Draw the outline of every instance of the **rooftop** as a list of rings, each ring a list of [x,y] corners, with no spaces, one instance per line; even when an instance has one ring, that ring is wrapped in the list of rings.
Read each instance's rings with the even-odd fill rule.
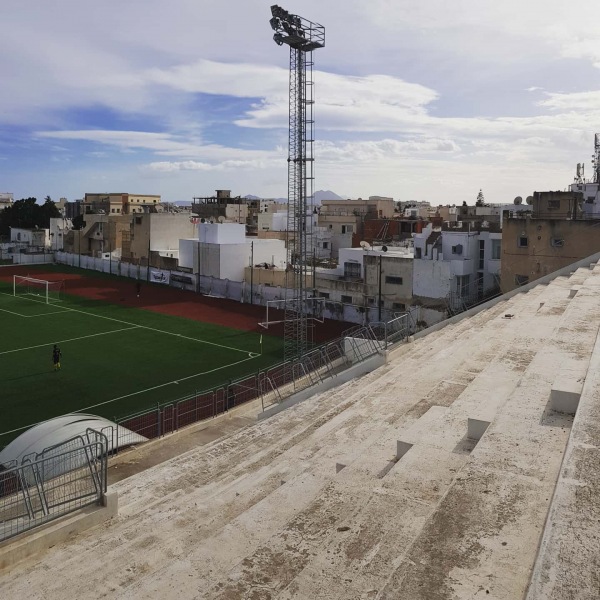
[[[385,366],[279,413],[114,484],[119,494],[119,515],[110,522],[79,535],[0,575],[4,598],[30,597],[32,590],[47,599],[117,597],[178,599],[199,598],[397,599],[420,600],[483,598],[512,600],[598,598],[600,534],[600,344],[597,340],[600,323],[600,264],[588,263],[454,318],[439,329],[392,350]]]

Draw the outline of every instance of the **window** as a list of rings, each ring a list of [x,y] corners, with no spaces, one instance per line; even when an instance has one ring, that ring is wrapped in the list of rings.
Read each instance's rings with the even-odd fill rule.
[[[138,225],[142,223],[142,217],[136,217],[135,219],[135,223],[138,224]]]
[[[528,246],[528,237],[526,236],[520,236],[517,241],[518,245],[518,247],[523,248],[529,247]]]
[[[485,249],[485,241],[483,240],[479,240],[479,256],[478,267],[479,271],[484,269]]]
[[[344,276],[350,278],[361,278],[361,267],[360,263],[348,262],[344,262]]]
[[[329,299],[330,297],[330,293],[324,292],[319,292],[318,294],[320,298]]]
[[[402,285],[403,281],[403,277],[393,276],[386,276],[385,279],[385,283],[388,284]]]
[[[421,259],[422,257],[422,250],[420,247],[416,247],[414,248],[415,254],[415,258],[417,259]]]
[[[375,303],[375,298],[373,297],[369,297],[368,296],[367,301],[369,305],[374,305]]]
[[[323,249],[328,249],[329,245],[329,243],[327,242],[323,242]]]
[[[406,305],[403,303],[394,302],[392,305],[392,309],[395,310],[405,311],[406,309]]]
[[[555,209],[559,209],[560,207],[560,200],[548,200],[548,209],[550,210]]]
[[[353,226],[351,225],[343,225],[341,226],[342,234],[347,233],[352,233],[353,231]]]
[[[517,286],[521,286],[527,284],[529,281],[529,277],[526,275],[517,275],[519,274],[515,275],[515,285]]]
[[[492,259],[495,260],[500,260],[501,256],[501,240],[495,239],[497,240],[492,240]]]
[[[461,255],[462,253],[463,247],[461,244],[457,244],[457,245],[452,246],[452,254]]]
[[[564,239],[562,238],[552,238],[551,241],[551,246],[554,247],[559,248],[564,246]]]
[[[352,298],[351,296],[345,295],[341,295],[341,302],[347,304],[352,304],[353,299]]]

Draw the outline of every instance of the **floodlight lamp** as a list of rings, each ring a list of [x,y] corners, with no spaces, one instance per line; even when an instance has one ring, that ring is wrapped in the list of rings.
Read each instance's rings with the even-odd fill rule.
[[[269,22],[271,26],[274,31],[278,31],[281,27],[281,22],[279,18],[277,17],[272,17]]]
[[[280,33],[275,33],[273,37],[274,41],[278,44],[276,45],[283,45],[284,41],[284,36]]]

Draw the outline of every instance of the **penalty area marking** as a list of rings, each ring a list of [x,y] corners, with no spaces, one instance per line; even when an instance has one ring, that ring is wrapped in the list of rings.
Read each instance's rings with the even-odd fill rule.
[[[0,308],[0,311],[4,312],[24,318],[32,318],[36,317],[62,313],[65,311],[63,310],[55,311],[30,315],[24,315],[20,313]]]
[[[66,343],[84,339],[120,332],[139,328],[136,326],[129,327],[120,329],[83,336],[62,340],[55,341],[51,342],[28,347],[19,348],[0,352],[0,355],[2,355],[39,348],[47,346],[51,346],[55,344],[64,344]]]
[[[134,327],[145,329],[158,333],[184,338],[195,342],[214,346],[238,352],[248,353],[248,351],[200,339],[195,338],[172,332],[162,330],[143,325],[141,325],[114,318],[96,314],[77,309],[67,307],[63,307],[64,312],[69,311],[78,313],[93,317],[109,320]],[[23,298],[35,302],[41,302],[33,298]],[[12,297],[12,294],[4,292],[0,292],[5,295]]]

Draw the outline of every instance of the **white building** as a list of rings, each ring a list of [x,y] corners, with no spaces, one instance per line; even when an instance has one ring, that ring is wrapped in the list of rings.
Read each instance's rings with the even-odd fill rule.
[[[501,246],[501,232],[489,230],[470,231],[464,228],[452,230],[434,230],[430,223],[422,232],[414,235],[414,249],[415,255],[413,275],[413,296],[424,307],[432,311],[425,320],[430,324],[443,319],[448,312],[458,311],[482,299],[498,286],[500,270]]]
[[[600,218],[600,184],[592,182],[582,182],[571,184],[570,189],[573,192],[578,192],[583,194],[583,202],[581,206],[582,211],[585,217],[596,219]]]
[[[39,248],[50,248],[50,229],[36,229],[20,228],[10,227],[10,241],[20,243],[21,245]]]
[[[50,221],[49,233],[50,239],[50,246],[53,251],[62,251],[64,248],[64,238],[66,233],[72,229],[72,221],[63,217],[58,218],[51,218]]]
[[[286,251],[284,241],[275,239],[267,239],[249,238],[245,236],[245,225],[234,223],[200,223],[198,227],[198,237],[193,239],[181,239],[179,245],[179,264],[181,268],[191,269],[194,273],[219,279],[234,281],[244,281],[244,267],[266,263],[279,268],[285,268],[286,260]]]
[[[0,192],[0,211],[1,211],[8,207],[12,205],[14,201],[13,194],[13,193],[4,192]]]

